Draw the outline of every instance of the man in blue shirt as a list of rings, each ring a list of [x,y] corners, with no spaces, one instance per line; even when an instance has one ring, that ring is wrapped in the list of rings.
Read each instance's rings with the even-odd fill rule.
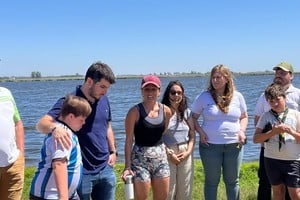
[[[116,177],[113,168],[116,161],[116,152],[114,135],[111,124],[111,111],[109,101],[106,94],[110,86],[115,83],[115,78],[114,74],[109,66],[101,62],[96,62],[88,68],[83,85],[77,86],[75,91],[70,94],[82,97],[88,100],[92,108],[92,112],[86,120],[86,122],[80,130],[76,133],[78,137],[82,155],[83,167],[83,173],[82,182],[78,189],[78,193],[81,200],[92,199],[114,200],[116,181]],[[70,145],[70,140],[64,129],[55,126],[55,119],[59,114],[62,105],[64,101],[64,97],[59,99],[49,112],[38,121],[37,125],[37,129],[44,133],[52,132],[57,142],[61,143],[67,149]]]

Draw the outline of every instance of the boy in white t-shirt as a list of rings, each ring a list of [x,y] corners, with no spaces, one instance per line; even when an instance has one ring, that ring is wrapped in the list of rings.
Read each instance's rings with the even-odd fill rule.
[[[273,196],[274,199],[284,199],[285,195],[285,186],[287,186],[291,199],[300,199],[300,170],[299,172],[300,163],[300,112],[296,110],[290,109],[286,106],[286,96],[284,88],[280,85],[273,83],[267,87],[265,91],[265,95],[266,99],[270,105],[271,109],[263,114],[258,121],[253,139],[254,143],[260,143],[264,142],[265,147],[264,158],[264,163],[268,178],[272,186]]]
[[[81,152],[77,136],[73,133],[80,130],[86,119],[91,112],[90,104],[83,98],[77,96],[69,95],[65,98],[59,117],[56,120],[56,124],[51,133],[46,136],[41,151],[41,160],[38,165],[38,168],[32,181],[30,193],[30,200],[53,199],[68,200],[70,199],[75,200],[79,199],[77,192],[77,188],[81,180],[82,174],[82,169]],[[65,149],[60,145],[55,143],[53,132],[57,127],[63,127],[68,133],[72,141],[72,145],[69,149]]]

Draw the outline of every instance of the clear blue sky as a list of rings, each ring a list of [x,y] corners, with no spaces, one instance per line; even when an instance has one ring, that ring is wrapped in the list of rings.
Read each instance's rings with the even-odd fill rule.
[[[100,60],[110,65],[116,75],[127,74],[142,74],[166,72],[208,72],[215,65],[221,63],[228,65],[234,72],[243,72],[271,70],[273,66],[283,60],[290,62],[298,72],[300,68],[300,11],[300,1],[268,0],[192,0],[118,0],[76,1],[59,0],[43,1],[1,1],[0,8],[0,76],[30,76],[32,71],[40,71],[42,76],[84,74],[88,66],[95,61]]]

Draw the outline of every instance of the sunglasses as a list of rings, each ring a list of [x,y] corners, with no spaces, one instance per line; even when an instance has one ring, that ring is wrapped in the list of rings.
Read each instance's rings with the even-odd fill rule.
[[[170,92],[171,95],[176,95],[174,94],[181,95],[182,95],[182,91],[178,91],[172,90]]]

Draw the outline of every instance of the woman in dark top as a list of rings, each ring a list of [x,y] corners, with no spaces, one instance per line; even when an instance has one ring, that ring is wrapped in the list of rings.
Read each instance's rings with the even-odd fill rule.
[[[165,200],[167,197],[169,189],[169,180],[170,172],[165,149],[162,139],[163,134],[168,124],[171,114],[170,108],[162,104],[157,101],[160,94],[161,84],[159,78],[156,76],[148,75],[143,78],[141,85],[141,89],[143,100],[142,102],[132,107],[128,112],[125,121],[126,140],[125,143],[125,167],[121,177],[125,180],[127,175],[134,175],[134,187],[135,199],[148,199],[150,188],[152,185],[153,199],[158,200]]]

